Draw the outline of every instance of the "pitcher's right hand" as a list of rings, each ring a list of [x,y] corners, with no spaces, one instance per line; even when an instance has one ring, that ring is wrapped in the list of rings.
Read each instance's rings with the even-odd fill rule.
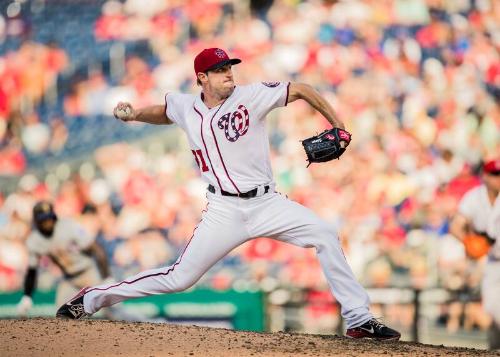
[[[134,109],[130,103],[126,102],[119,102],[115,108],[114,107],[113,113],[116,119],[119,119],[125,122],[129,121],[133,121],[135,119],[136,113]]]

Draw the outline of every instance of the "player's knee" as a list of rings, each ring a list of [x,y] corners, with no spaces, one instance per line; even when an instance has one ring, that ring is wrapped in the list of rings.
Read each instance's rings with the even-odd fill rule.
[[[199,280],[199,276],[192,274],[187,273],[183,274],[178,274],[173,280],[173,285],[171,289],[176,292],[178,292],[186,290],[192,286]]]
[[[317,235],[322,238],[321,239],[326,241],[329,242],[333,239],[337,240],[338,234],[336,230],[332,225],[325,222],[322,222],[317,225]]]
[[[316,248],[321,249],[327,248],[333,246],[339,246],[338,234],[336,230],[332,225],[325,222],[319,222],[315,227],[315,232],[313,233],[316,238]]]
[[[179,291],[178,292],[186,290],[192,286],[193,286],[196,281],[194,280],[184,280],[180,282],[176,285],[176,287],[175,291]]]
[[[181,281],[180,281],[174,286],[173,291],[176,292],[183,291],[188,289],[195,284],[188,281],[183,280]]]

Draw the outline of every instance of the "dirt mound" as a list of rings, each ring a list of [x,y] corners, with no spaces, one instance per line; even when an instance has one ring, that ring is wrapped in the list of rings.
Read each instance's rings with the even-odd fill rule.
[[[425,345],[415,343],[401,342],[378,343],[371,341],[355,341],[342,337],[332,336],[279,333],[259,333],[200,327],[147,323],[128,323],[93,320],[75,321],[37,318],[25,320],[0,320],[0,356],[134,356],[319,356],[340,356],[375,355],[398,356],[402,355],[425,356],[449,355],[454,356],[500,356],[500,352],[491,352],[472,349]]]

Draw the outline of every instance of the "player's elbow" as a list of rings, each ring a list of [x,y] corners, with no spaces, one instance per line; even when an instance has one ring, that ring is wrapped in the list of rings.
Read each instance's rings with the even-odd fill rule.
[[[465,234],[466,232],[467,223],[467,219],[461,215],[457,215],[451,220],[450,225],[450,230],[449,228],[450,233],[458,239],[461,240]]]
[[[304,83],[291,82],[289,88],[289,94],[288,101],[289,103],[294,101],[298,99],[306,99],[310,97],[315,91],[313,87],[311,85]]]

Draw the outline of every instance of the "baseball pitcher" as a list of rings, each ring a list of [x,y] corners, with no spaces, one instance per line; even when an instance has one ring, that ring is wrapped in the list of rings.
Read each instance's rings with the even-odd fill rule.
[[[241,63],[239,59],[230,59],[225,51],[219,48],[208,48],[199,53],[194,60],[195,75],[202,91],[199,95],[172,93],[166,95],[164,104],[137,109],[128,103],[118,103],[114,111],[115,117],[124,121],[137,121],[160,125],[178,124],[186,133],[193,156],[207,185],[207,208],[184,251],[173,265],[146,271],[115,284],[106,284],[84,289],[58,310],[57,317],[77,319],[92,314],[102,308],[131,298],[182,291],[190,287],[212,266],[234,248],[253,238],[265,236],[303,247],[314,247],[332,292],[342,306],[342,314],[347,324],[347,336],[353,338],[370,338],[384,340],[398,340],[401,334],[374,319],[370,312],[368,295],[355,278],[344,257],[335,228],[318,217],[314,212],[276,192],[271,168],[268,137],[265,120],[270,111],[302,98],[322,114],[332,126],[331,130],[304,141],[303,145],[310,163],[329,161],[342,155],[350,141],[350,136],[328,102],[311,86],[299,83],[259,82],[247,85],[235,85],[231,66]]]

